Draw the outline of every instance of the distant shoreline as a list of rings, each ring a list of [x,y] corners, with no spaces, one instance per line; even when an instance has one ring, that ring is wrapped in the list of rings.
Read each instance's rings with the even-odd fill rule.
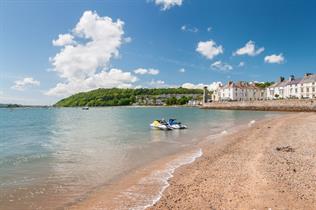
[[[199,108],[202,106],[198,106],[180,105],[142,105],[118,105],[116,106],[91,106],[88,108],[95,108],[118,107],[123,107],[148,108],[155,108],[167,107],[165,108],[171,107],[178,108],[182,107],[193,108]],[[35,106],[29,105],[21,105],[12,107],[4,106],[0,106],[0,109],[7,109],[32,108],[57,108],[55,109],[64,108],[82,108],[85,106],[47,106],[33,105]]]

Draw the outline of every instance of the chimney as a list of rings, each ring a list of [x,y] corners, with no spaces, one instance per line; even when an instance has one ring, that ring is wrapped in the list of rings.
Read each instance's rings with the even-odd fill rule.
[[[290,81],[296,80],[295,79],[294,75],[290,75],[289,80]]]
[[[281,76],[281,78],[280,76],[278,82],[283,82],[284,81],[284,77]]]
[[[311,73],[306,73],[305,72],[304,77],[307,77],[313,74]]]

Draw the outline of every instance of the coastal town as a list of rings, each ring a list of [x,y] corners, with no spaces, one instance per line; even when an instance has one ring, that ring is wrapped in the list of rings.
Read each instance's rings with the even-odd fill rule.
[[[297,79],[294,75],[290,75],[288,79],[286,79],[283,77],[279,77],[277,81],[271,85],[266,87],[259,86],[261,83],[239,81],[237,82],[230,81],[225,85],[220,86],[210,94],[211,96],[209,100],[206,88],[204,92],[205,96],[204,98],[204,102],[219,101],[254,101],[280,99],[311,99],[316,98],[316,74],[310,73],[305,73],[303,77]]]

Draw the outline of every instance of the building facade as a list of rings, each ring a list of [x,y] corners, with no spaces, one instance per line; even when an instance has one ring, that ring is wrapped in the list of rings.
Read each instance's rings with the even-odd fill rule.
[[[255,83],[250,83],[242,81],[235,83],[231,81],[229,81],[226,85],[222,86],[221,86],[216,90],[213,92],[212,97],[212,101],[243,101],[260,100],[264,100],[266,96],[266,92],[264,88],[257,87]]]
[[[306,73],[303,78],[298,78],[296,79],[292,74],[287,81],[286,79],[285,81],[284,77],[280,77],[278,81],[274,84],[268,87],[266,91],[267,93],[267,99],[271,100],[274,99],[289,99],[294,98],[298,99],[311,98],[316,98],[316,74]]]

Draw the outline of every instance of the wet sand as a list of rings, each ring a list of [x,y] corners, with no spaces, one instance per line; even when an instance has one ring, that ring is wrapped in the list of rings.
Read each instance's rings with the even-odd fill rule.
[[[247,128],[234,133],[229,133],[215,142],[203,143],[203,155],[192,164],[184,166],[176,170],[173,178],[169,181],[170,185],[164,192],[162,197],[151,209],[267,209],[316,209],[316,113],[295,113],[254,123]]]

